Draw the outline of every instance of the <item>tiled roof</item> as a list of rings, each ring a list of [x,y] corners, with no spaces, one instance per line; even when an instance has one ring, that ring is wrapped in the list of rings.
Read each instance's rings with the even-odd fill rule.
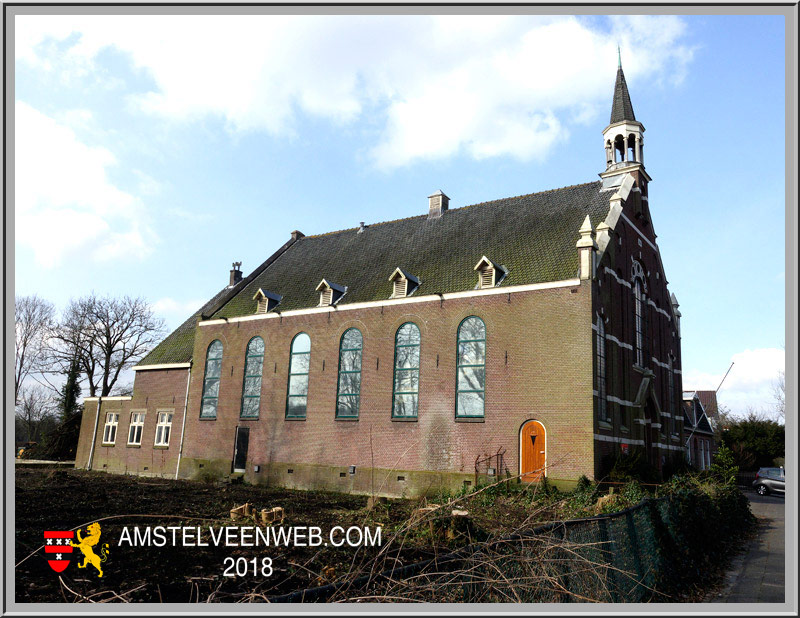
[[[498,200],[446,211],[440,218],[428,219],[427,215],[369,225],[360,234],[357,228],[301,238],[211,317],[235,317],[255,313],[256,305],[253,296],[259,287],[283,295],[278,311],[315,307],[320,299],[316,287],[323,278],[346,287],[346,292],[337,303],[338,308],[352,303],[390,299],[393,290],[389,277],[398,266],[421,281],[415,296],[475,289],[477,281],[474,265],[485,255],[508,270],[503,286],[562,280],[577,277],[579,264],[576,244],[581,223],[588,213],[594,227],[604,219],[609,209],[609,196],[600,194],[600,181],[533,194]]]
[[[710,390],[698,390],[696,393],[701,402],[706,413],[710,418],[716,416],[718,411],[718,408],[716,396],[716,391]]]
[[[612,124],[626,120],[636,121],[622,66],[620,66],[617,73],[610,122]]]
[[[366,226],[360,234],[356,228],[300,238],[274,257],[274,261],[243,281],[233,297],[224,301],[225,289],[167,338],[141,364],[187,362],[191,357],[196,319],[202,313],[212,318],[228,318],[255,314],[258,302],[253,298],[259,288],[283,296],[277,311],[316,307],[319,301],[318,285],[323,278],[347,288],[336,307],[353,303],[389,299],[394,291],[389,277],[398,267],[421,280],[416,296],[475,289],[478,276],[472,268],[483,255],[509,270],[500,287],[570,279],[578,276],[579,258],[576,244],[582,222],[588,214],[593,227],[605,219],[609,209],[609,193],[600,194],[601,183],[597,181],[538,193],[502,199],[446,211],[440,218],[430,219],[424,215]],[[225,302],[221,308],[213,309],[218,302]]]

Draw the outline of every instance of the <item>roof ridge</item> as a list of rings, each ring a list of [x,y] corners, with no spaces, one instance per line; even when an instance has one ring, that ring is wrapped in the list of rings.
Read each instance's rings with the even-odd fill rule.
[[[546,194],[573,188],[586,186],[599,183],[602,181],[591,181],[584,183],[580,183],[521,195],[504,197],[466,205],[457,208],[449,209],[448,212],[461,210],[474,207],[510,200],[520,199],[533,196]],[[421,214],[412,216],[366,224],[365,227],[369,227],[410,220],[418,218],[427,218],[428,214]],[[307,235],[298,240],[322,237],[352,231],[357,231],[360,227],[355,227],[325,232],[319,234]]]

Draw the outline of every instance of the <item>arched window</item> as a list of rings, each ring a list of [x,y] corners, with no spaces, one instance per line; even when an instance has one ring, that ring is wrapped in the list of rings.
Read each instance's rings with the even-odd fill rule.
[[[257,336],[252,338],[248,344],[246,352],[242,398],[240,416],[243,418],[258,418],[259,414],[261,388],[263,363],[265,346],[262,338]]]
[[[310,359],[310,349],[311,345],[310,338],[306,333],[300,333],[294,337],[291,346],[286,411],[285,418],[305,418],[307,410],[307,400],[309,381]]]
[[[456,417],[484,417],[485,389],[485,374],[486,334],[484,322],[478,317],[472,316],[463,320],[458,329],[457,388]]]
[[[644,300],[644,295],[641,281],[637,278],[634,282],[635,312],[635,338],[636,364],[640,366],[644,366],[643,351],[643,344],[644,334],[643,330],[644,312],[643,306]]]
[[[346,330],[341,339],[339,365],[336,413],[336,418],[358,418],[360,402],[361,368],[363,337],[358,329],[353,328]]]
[[[219,385],[221,373],[223,350],[223,345],[220,340],[215,340],[208,346],[205,369],[202,398],[202,402],[200,418],[216,418],[219,393]]]
[[[596,369],[597,385],[598,407],[598,419],[607,422],[611,421],[608,411],[606,392],[606,359],[605,336],[604,322],[602,317],[598,316],[597,326],[596,349]]]
[[[639,262],[634,260],[632,269],[635,321],[634,319],[635,333],[635,344],[636,364],[641,367],[645,367],[644,341],[645,333],[645,294],[646,290],[644,280],[644,270]]]
[[[420,330],[414,323],[406,323],[399,328],[396,334],[394,371],[394,384],[392,417],[401,418],[418,417],[418,401],[420,354]]]
[[[670,354],[668,372],[668,396],[670,420],[669,426],[670,430],[670,435],[674,435],[677,433],[676,426],[676,420],[677,412],[675,408],[675,400],[674,377],[673,360]]]

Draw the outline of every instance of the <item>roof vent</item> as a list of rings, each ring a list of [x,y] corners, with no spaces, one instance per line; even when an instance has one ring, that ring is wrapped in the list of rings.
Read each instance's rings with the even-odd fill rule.
[[[362,221],[360,224],[359,228],[357,231],[359,234],[364,232],[366,228],[365,224],[366,223]]]
[[[324,279],[317,286],[316,291],[320,292],[320,301],[318,306],[334,306],[346,292],[348,288],[330,282]]]
[[[282,296],[269,291],[265,291],[259,288],[253,298],[253,299],[257,301],[257,305],[256,314],[265,314],[272,310],[280,303]]]
[[[417,289],[420,284],[420,282],[418,278],[397,267],[388,280],[393,283],[393,293],[391,298],[400,298],[410,296]]]
[[[449,204],[449,197],[444,194],[440,189],[439,191],[429,196],[429,212],[428,219],[437,218],[441,217],[443,213],[448,210]]]
[[[242,262],[241,261],[237,262],[233,262],[230,272],[229,286],[233,286],[239,283],[242,279],[242,272],[240,269]]]
[[[507,274],[507,270],[502,266],[496,264],[484,255],[473,269],[479,272],[479,278],[476,287],[478,289],[492,288],[500,284]]]

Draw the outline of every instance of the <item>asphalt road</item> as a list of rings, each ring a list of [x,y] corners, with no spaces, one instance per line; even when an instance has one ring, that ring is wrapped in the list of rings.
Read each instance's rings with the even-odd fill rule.
[[[723,590],[706,601],[714,603],[782,603],[786,602],[785,591],[785,499],[782,495],[760,496],[749,489],[744,491],[750,501],[752,513],[759,519],[758,536],[749,543],[745,552],[735,558],[727,574]]]

